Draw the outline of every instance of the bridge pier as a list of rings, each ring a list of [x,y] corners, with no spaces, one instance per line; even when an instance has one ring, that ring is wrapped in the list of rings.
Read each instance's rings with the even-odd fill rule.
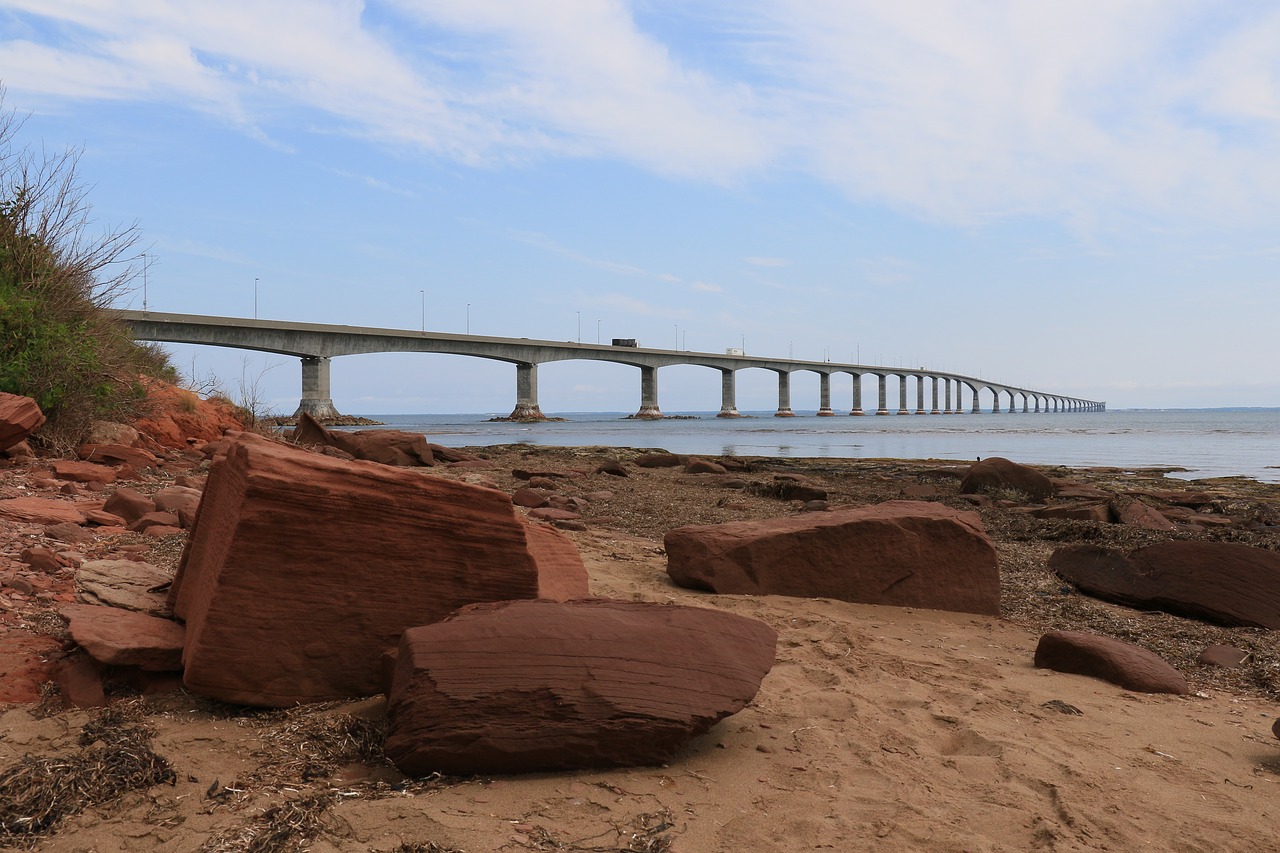
[[[852,407],[850,413],[851,416],[862,416],[865,414],[862,404],[862,374],[856,373],[852,373]]]
[[[516,382],[517,398],[516,405],[508,419],[517,421],[542,421],[547,420],[540,409],[538,401],[537,364],[516,362]]]
[[[641,402],[640,409],[633,417],[637,419],[663,419],[659,406],[658,401],[657,367],[641,366]]]
[[[952,399],[952,380],[948,378],[943,378],[944,409],[942,414],[953,414]]]
[[[731,369],[722,369],[722,405],[717,417],[722,418],[737,418],[741,416],[736,407],[736,371]]]
[[[775,413],[775,417],[794,417],[794,413],[791,406],[790,399],[790,373],[786,371],[778,371],[778,408]]]
[[[981,414],[980,401],[980,390],[976,387],[971,387],[973,395],[972,409],[971,414]],[[998,398],[997,400],[997,407],[998,405]]]
[[[923,375],[915,374],[917,397],[917,404],[915,414],[922,415],[927,413],[924,402],[925,398],[924,388],[925,382],[925,378]]]
[[[295,419],[305,413],[317,419],[331,419],[341,416],[332,403],[331,395],[330,372],[331,358],[326,356],[301,358],[301,382],[302,392],[299,406],[294,415]]]
[[[936,376],[931,376],[931,383],[932,399],[931,397],[932,406],[930,414],[941,414],[939,407],[939,383],[940,379]]]
[[[830,399],[830,374],[824,373],[820,373],[820,404],[819,409],[816,414],[820,417],[833,417],[835,414],[831,408]]]
[[[898,374],[897,377],[899,380],[899,406],[897,414],[902,415],[911,414],[907,407],[907,374]]]
[[[875,415],[888,415],[890,414],[887,408],[887,374],[878,374],[878,407]]]

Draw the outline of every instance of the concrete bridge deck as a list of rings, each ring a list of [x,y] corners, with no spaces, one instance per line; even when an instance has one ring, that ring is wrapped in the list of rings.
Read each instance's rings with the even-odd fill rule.
[[[760,368],[778,374],[778,417],[791,416],[790,379],[793,372],[808,371],[820,376],[819,416],[834,416],[830,398],[830,376],[844,372],[853,378],[851,415],[863,415],[861,380],[868,375],[878,378],[878,414],[961,414],[966,388],[973,413],[982,412],[981,395],[990,394],[991,412],[1000,413],[1002,396],[1007,397],[1007,412],[1061,412],[1104,411],[1106,404],[942,371],[787,359],[728,353],[724,354],[445,333],[114,309],[111,314],[129,326],[136,340],[217,346],[276,353],[301,358],[302,392],[297,414],[305,411],[317,417],[336,417],[330,391],[330,364],[333,357],[373,353],[414,352],[462,355],[508,362],[516,366],[516,403],[511,418],[542,419],[537,397],[537,365],[574,359],[614,362],[640,369],[640,418],[662,418],[658,397],[657,369],[673,365],[699,365],[722,372],[721,417],[736,417],[736,375],[738,370]],[[897,409],[888,406],[888,377],[897,377]],[[909,378],[915,381],[914,409],[908,405]],[[931,383],[930,408],[926,408],[926,381]]]

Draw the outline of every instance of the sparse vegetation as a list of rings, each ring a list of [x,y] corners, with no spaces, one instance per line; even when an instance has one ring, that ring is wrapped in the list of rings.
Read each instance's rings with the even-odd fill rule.
[[[101,310],[129,288],[137,272],[133,262],[139,235],[136,225],[113,228],[92,236],[87,189],[77,178],[77,150],[55,154],[16,145],[16,136],[23,122],[11,111],[3,110],[0,90],[0,390],[35,398],[49,419],[37,440],[56,448],[76,443],[94,419],[125,419],[140,412],[146,401],[140,375],[153,375],[172,381],[176,376],[163,351],[156,347],[138,344]]]

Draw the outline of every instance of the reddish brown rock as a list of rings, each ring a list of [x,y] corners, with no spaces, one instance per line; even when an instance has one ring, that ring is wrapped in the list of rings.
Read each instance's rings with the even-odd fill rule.
[[[1201,652],[1197,659],[1199,663],[1230,669],[1237,668],[1252,655],[1248,652],[1231,646],[1216,644],[1209,646]]]
[[[463,604],[484,601],[587,594],[586,571],[572,543],[561,534],[523,523],[504,493],[391,466],[339,460],[244,434],[214,463],[171,594],[175,612],[187,622],[185,685],[194,692],[237,703],[276,706],[377,693],[379,657],[407,627],[434,622]]]
[[[49,525],[44,528],[44,536],[69,544],[81,544],[95,540],[95,535],[84,527],[78,524],[70,522],[62,522],[57,524]]]
[[[1090,545],[1069,546],[1057,549],[1050,557],[1049,567],[1065,580],[1078,586],[1083,592],[1116,603],[1196,618],[1224,625],[1280,629],[1280,553],[1233,543],[1186,541],[1172,541],[1142,548],[1127,554],[1119,550]]]
[[[23,458],[30,459],[34,459],[34,451],[28,441],[21,441],[0,452],[0,457],[11,459]]]
[[[727,594],[775,594],[805,597],[826,597],[869,604],[907,606],[999,615],[1000,589],[996,553],[976,514],[954,510],[935,502],[890,501],[880,504],[764,520],[684,527],[667,532],[664,543],[668,558],[668,575],[681,586]]]
[[[594,473],[622,477],[628,477],[629,473],[623,464],[617,460],[607,460],[599,465],[594,469]]]
[[[677,454],[663,453],[646,453],[637,457],[634,462],[638,467],[647,468],[664,468],[684,466],[686,458]]]
[[[109,467],[95,463],[73,460],[56,460],[51,464],[53,475],[56,479],[92,484],[109,484],[115,482],[117,475],[116,471]]]
[[[366,430],[348,431],[327,429],[306,412],[300,415],[292,437],[297,444],[316,445],[336,448],[358,459],[401,467],[434,466],[437,462],[424,434],[394,430]]]
[[[20,555],[20,560],[24,563],[39,571],[50,573],[58,571],[64,566],[53,550],[39,546],[33,546],[23,550]]]
[[[439,462],[468,467],[493,467],[492,463],[482,457],[459,450],[455,448],[450,448],[429,442],[428,446],[435,460]]]
[[[189,438],[204,441],[218,440],[226,430],[244,430],[243,417],[233,402],[222,399],[201,399],[191,392],[157,380],[143,379],[151,414],[132,424],[144,437],[155,445],[171,448],[187,448]]]
[[[575,520],[580,518],[580,513],[567,509],[563,509],[551,507],[544,507],[530,510],[529,517],[538,520],[554,521],[569,520]]]
[[[156,491],[153,497],[156,511],[168,512],[178,516],[183,510],[194,512],[202,496],[202,492],[198,489],[175,486],[171,486]]]
[[[70,636],[98,663],[111,666],[135,666],[148,671],[169,671],[181,669],[184,627],[174,621],[118,608],[85,604],[69,604],[59,609],[67,623]]]
[[[130,425],[100,420],[92,422],[85,438],[86,445],[111,445],[131,447],[139,440],[139,432]]]
[[[1278,719],[1273,723],[1272,730],[1274,735],[1278,738],[1280,738],[1280,719]]]
[[[1117,519],[1121,523],[1145,529],[1160,531],[1168,531],[1176,529],[1176,525],[1170,521],[1154,508],[1138,500],[1132,500],[1127,502],[1117,502],[1113,505]]]
[[[1033,513],[1035,517],[1043,519],[1056,519],[1086,521],[1109,523],[1112,519],[1111,507],[1109,502],[1091,502],[1085,503],[1057,504],[1036,509]]]
[[[1160,657],[1145,649],[1113,638],[1080,632],[1054,631],[1042,636],[1036,649],[1034,661],[1036,667],[1097,678],[1136,692],[1186,694],[1191,691],[1183,676]]]
[[[160,524],[154,524],[142,530],[143,535],[148,537],[157,539],[180,534],[183,532],[183,528],[174,525]]]
[[[1050,478],[1057,497],[1065,499],[1078,499],[1095,501],[1100,500],[1109,500],[1113,497],[1112,493],[1103,490],[1091,485],[1074,481]]]
[[[533,509],[547,506],[549,495],[544,491],[525,487],[517,490],[512,496],[512,500],[515,505]]]
[[[157,468],[160,463],[155,455],[143,449],[116,444],[84,444],[77,449],[77,455],[84,461],[110,466],[127,465],[138,471]]]
[[[119,487],[105,502],[102,509],[125,520],[126,524],[134,522],[156,509],[154,502],[149,498],[134,489],[127,487]]]
[[[0,626],[0,705],[35,702],[39,700],[42,686],[54,679],[61,653],[61,645],[53,638]]]
[[[128,529],[135,532],[143,532],[154,526],[166,526],[180,530],[177,516],[173,513],[157,511],[153,511],[146,514],[128,525]]]
[[[569,478],[569,474],[562,472],[546,470],[544,471],[533,471],[522,469],[513,469],[512,476],[516,479],[527,481],[532,481],[536,479],[551,480]]]
[[[912,484],[904,487],[903,492],[904,497],[915,500],[925,500],[939,498],[941,493],[936,486],[927,484]]]
[[[401,639],[388,698],[387,754],[405,774],[416,776],[437,772],[462,775],[654,764],[670,760],[688,741],[750,702],[774,662],[776,633],[764,623],[721,611],[650,603],[588,599],[569,602],[507,602],[469,606],[443,622],[407,630]]]
[[[84,512],[71,502],[51,498],[29,497],[20,497],[0,500],[0,516],[12,520],[47,525],[68,522],[81,525],[86,521]]]
[[[724,475],[728,473],[728,469],[724,466],[716,462],[699,458],[690,458],[685,468],[685,473],[692,474],[715,474]]]
[[[125,519],[119,516],[104,510],[88,510],[84,513],[87,524],[114,527],[126,527],[127,523]]]
[[[1006,489],[1022,492],[1034,501],[1042,501],[1054,494],[1054,486],[1049,477],[1034,469],[1000,457],[992,457],[972,464],[961,482],[960,492],[966,494],[983,493]]]
[[[102,679],[101,666],[84,653],[76,653],[64,661],[57,669],[55,680],[64,706],[84,709],[88,708],[105,707],[107,702]]]
[[[28,397],[0,392],[0,451],[5,451],[22,442],[45,422],[45,418],[36,401]]]

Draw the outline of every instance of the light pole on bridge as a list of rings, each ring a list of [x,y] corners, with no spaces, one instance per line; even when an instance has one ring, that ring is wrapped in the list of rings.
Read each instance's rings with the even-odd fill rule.
[[[581,311],[576,311],[577,319],[577,341],[580,345],[581,341]]]
[[[425,335],[425,290],[420,290],[421,304],[421,330]]]
[[[597,345],[600,345],[601,341],[601,321],[599,318],[597,321]]]
[[[466,334],[470,335],[469,326],[469,318],[471,303],[467,303],[466,308]]]
[[[254,283],[254,318],[258,319],[258,290],[259,278],[255,276]]]
[[[147,253],[143,252],[141,256],[143,260],[144,286],[144,299],[143,308],[144,312],[148,310],[148,290],[147,283],[148,261]]]

